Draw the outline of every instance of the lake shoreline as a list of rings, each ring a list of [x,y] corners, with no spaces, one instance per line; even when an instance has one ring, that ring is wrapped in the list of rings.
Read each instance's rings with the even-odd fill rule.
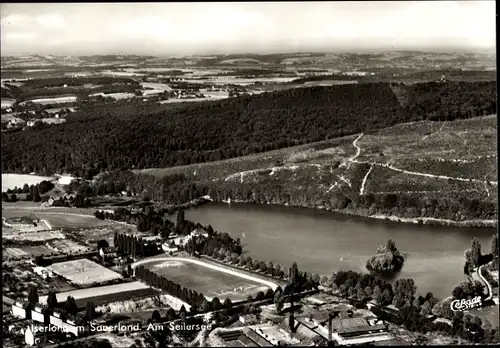
[[[190,205],[189,208],[196,207],[209,203],[222,204],[244,204],[259,205],[263,206],[268,205],[272,205],[297,208],[305,208],[320,211],[325,211],[337,213],[344,215],[370,219],[389,221],[389,222],[406,224],[427,225],[433,226],[454,227],[481,228],[488,228],[497,229],[497,220],[470,220],[458,221],[446,219],[427,217],[423,217],[405,218],[393,215],[388,215],[376,214],[372,215],[364,214],[359,211],[352,211],[329,209],[323,206],[294,205],[275,203],[269,203],[265,204],[255,203],[251,201],[244,201],[236,200],[229,203],[226,201],[217,201],[210,199],[198,204]]]

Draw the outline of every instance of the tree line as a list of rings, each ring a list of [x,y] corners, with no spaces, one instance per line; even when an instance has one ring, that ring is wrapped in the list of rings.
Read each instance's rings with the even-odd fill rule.
[[[487,319],[482,320],[480,316],[472,316],[459,311],[455,313],[451,308],[451,303],[456,297],[443,300],[439,300],[429,291],[425,296],[417,295],[417,289],[413,280],[409,278],[399,279],[393,284],[378,275],[360,273],[353,271],[339,271],[330,278],[322,279],[322,284],[331,286],[333,290],[338,292],[342,295],[363,303],[372,300],[378,305],[370,310],[380,319],[394,323],[398,325],[402,325],[409,330],[424,333],[428,332],[441,331],[459,336],[465,339],[476,342],[492,339],[496,333]],[[452,326],[445,323],[433,322],[434,318],[430,314],[452,320]],[[388,305],[393,305],[398,309],[397,313],[386,312],[383,307]]]
[[[204,295],[193,290],[184,287],[168,279],[164,276],[158,274],[148,269],[141,265],[139,265],[135,270],[135,274],[136,278],[155,288],[159,288],[171,295],[180,299],[191,306],[190,312],[193,313],[211,311],[215,311],[224,308],[229,308],[233,305],[231,301],[228,297],[222,304],[218,297],[214,297],[209,303]],[[180,312],[184,311],[181,308]]]
[[[160,253],[160,250],[156,244],[151,242],[145,242],[141,237],[137,237],[130,235],[122,233],[115,232],[114,237],[114,245],[117,250],[119,254],[130,255],[135,258],[136,257],[147,257],[154,256]]]

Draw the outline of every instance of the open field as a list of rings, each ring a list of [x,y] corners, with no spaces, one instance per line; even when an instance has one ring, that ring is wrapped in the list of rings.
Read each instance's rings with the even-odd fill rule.
[[[126,283],[82,289],[73,290],[56,294],[58,302],[65,302],[68,296],[72,296],[76,300],[78,307],[84,307],[86,302],[92,300],[96,306],[111,302],[128,300],[132,298],[145,297],[157,294],[158,292],[146,285],[140,282],[130,282]],[[40,304],[45,304],[47,300],[47,296],[41,296],[39,300]]]
[[[358,83],[358,81],[337,80],[336,80],[323,80],[319,81],[309,81],[304,83],[305,86],[329,86],[334,85],[353,84]]]
[[[134,94],[130,93],[111,93],[107,94],[103,93],[97,93],[89,95],[90,97],[94,96],[98,96],[109,97],[116,99],[114,100],[125,99],[134,98],[135,96]]]
[[[87,244],[94,244],[101,240],[105,240],[110,244],[108,245],[113,245],[113,241],[114,233],[117,232],[132,234],[137,235],[145,235],[141,233],[137,233],[135,227],[119,224],[112,224],[114,225],[101,226],[90,228],[81,228],[72,230],[68,233],[75,237],[79,240]]]
[[[22,105],[28,103],[26,102],[30,102],[43,105],[56,104],[62,104],[67,103],[76,102],[77,98],[76,96],[62,96],[60,97],[42,98],[34,99],[20,103]]]
[[[203,294],[209,299],[217,297],[222,301],[228,297],[234,302],[247,300],[248,295],[254,296],[260,291],[267,292],[268,286],[263,283],[238,276],[236,272],[229,270],[227,271],[235,273],[233,274],[218,270],[209,265],[202,262],[197,262],[186,259],[164,259],[152,260],[143,265],[149,269],[184,287],[194,290]]]
[[[168,84],[149,82],[143,82],[142,84],[143,88],[151,88],[156,91],[171,91],[172,89]],[[142,91],[145,92],[147,91]]]
[[[110,225],[114,223],[112,221],[100,220],[90,215],[87,216],[78,214],[66,213],[44,212],[36,212],[37,216],[48,221],[53,228],[89,228]]]
[[[3,109],[12,107],[15,101],[14,99],[6,98],[1,98],[1,108]]]
[[[31,185],[35,185],[45,180],[50,181],[54,179],[51,177],[47,177],[34,175],[18,174],[2,174],[2,193],[10,189],[14,189],[15,187],[22,188],[26,184]]]
[[[72,240],[68,239],[62,239],[58,240],[54,240],[48,243],[49,246],[57,252],[68,254],[71,253],[75,253],[82,252],[89,249],[89,247],[80,244]]]
[[[59,231],[40,231],[22,232],[15,229],[7,228],[2,228],[2,239],[6,239],[16,241],[43,241],[45,242],[54,239],[64,239],[66,236]]]
[[[82,285],[86,285],[95,283],[99,283],[122,278],[121,275],[106,268],[94,262],[87,259],[76,260],[58,263],[53,264],[47,267],[49,269],[55,273],[62,276],[75,284]]]
[[[13,258],[34,257],[42,255],[49,255],[55,251],[44,246],[21,246],[23,247],[13,248],[8,247],[3,250],[3,259]]]

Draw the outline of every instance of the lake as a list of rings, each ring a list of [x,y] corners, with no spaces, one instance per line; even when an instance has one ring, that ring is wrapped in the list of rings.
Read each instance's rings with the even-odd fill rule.
[[[378,246],[384,244],[390,238],[394,240],[399,250],[406,255],[406,260],[400,276],[414,279],[418,293],[433,292],[437,297],[444,298],[450,296],[453,288],[463,281],[464,251],[469,248],[473,237],[478,237],[486,254],[491,248],[491,239],[496,230],[484,228],[468,228],[434,227],[424,225],[402,224],[351,216],[319,210],[281,206],[240,204],[208,204],[186,210],[186,219],[206,225],[210,224],[217,231],[226,232],[234,238],[240,238],[245,251],[253,258],[289,266],[295,261],[301,270],[327,275],[342,269],[349,269],[357,271],[366,271],[365,264],[367,259],[376,252]]]

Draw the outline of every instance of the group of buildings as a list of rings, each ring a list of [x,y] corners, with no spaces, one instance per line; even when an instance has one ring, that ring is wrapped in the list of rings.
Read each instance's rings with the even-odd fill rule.
[[[338,345],[358,345],[391,340],[392,336],[388,332],[387,324],[375,318],[370,319],[362,318],[342,318],[333,319],[328,316],[316,316],[295,318],[290,316],[278,324],[264,324],[248,325],[253,322],[246,316],[240,318],[240,322],[246,325],[238,328],[216,330],[213,334],[217,345],[226,346],[268,347],[284,345],[291,346],[312,346],[325,345],[329,342],[334,342]]]
[[[81,334],[87,331],[87,327],[84,323],[83,318],[77,316],[75,317],[65,314],[57,310],[51,310],[45,306],[38,304],[32,306],[27,303],[16,301],[12,306],[11,314],[21,319],[29,320],[33,323],[27,327],[24,331],[26,343],[30,345],[35,345],[39,343],[41,337],[47,333],[51,334],[60,333],[77,337],[81,336]]]

